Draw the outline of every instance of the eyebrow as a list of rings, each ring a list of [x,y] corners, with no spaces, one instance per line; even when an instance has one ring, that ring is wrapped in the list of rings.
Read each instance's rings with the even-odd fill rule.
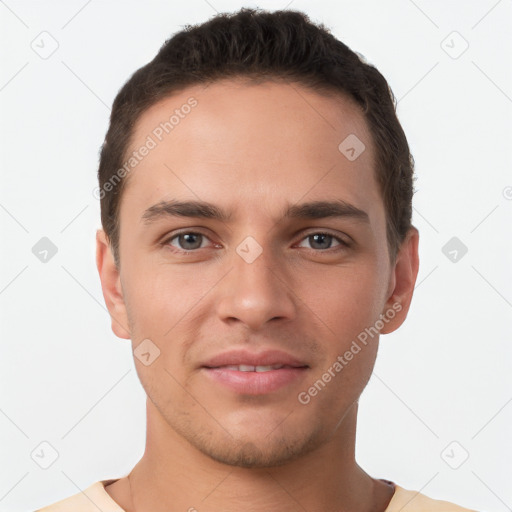
[[[217,206],[211,203],[203,201],[185,201],[172,200],[168,201],[161,201],[145,210],[141,218],[145,224],[150,224],[162,219],[170,217],[183,217],[212,219],[228,223],[232,218],[232,213],[223,210]],[[351,218],[369,224],[369,217],[366,212],[345,201],[340,199],[331,201],[316,201],[304,203],[296,205],[290,205],[284,210],[283,218],[288,219],[296,219],[309,220],[329,218]]]

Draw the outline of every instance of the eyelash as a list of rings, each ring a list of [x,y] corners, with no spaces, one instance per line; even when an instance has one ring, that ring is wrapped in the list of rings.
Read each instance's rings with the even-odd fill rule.
[[[190,250],[179,249],[170,245],[171,241],[177,238],[181,235],[190,234],[195,235],[199,235],[209,240],[208,236],[203,233],[189,230],[186,230],[174,233],[161,242],[161,245],[171,249],[171,251],[177,254],[192,254],[198,251],[202,247]],[[330,253],[349,248],[350,244],[339,237],[327,232],[321,231],[316,231],[306,234],[301,240],[301,242],[315,235],[326,235],[339,242],[339,246],[331,247],[327,249],[317,249],[311,248],[311,250],[317,253]]]

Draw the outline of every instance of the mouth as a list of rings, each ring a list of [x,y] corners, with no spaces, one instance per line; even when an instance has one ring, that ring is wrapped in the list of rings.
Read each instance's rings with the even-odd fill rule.
[[[217,354],[213,357],[204,361],[200,369],[213,386],[239,394],[252,395],[262,395],[272,393],[297,383],[304,378],[310,367],[306,362],[284,351],[269,349],[257,352],[251,351],[244,347]]]
[[[245,372],[266,372],[276,370],[294,368],[307,368],[307,365],[301,366],[295,366],[283,364],[265,365],[255,365],[241,364],[239,365],[226,365],[215,367],[210,367],[206,366],[205,368],[212,369],[220,368],[221,369],[236,371]]]
[[[252,365],[241,364],[237,365],[227,365],[215,367],[201,367],[207,377],[213,385],[218,385],[237,394],[246,395],[262,395],[269,394],[290,386],[304,378],[310,366],[293,366],[280,364],[268,365]]]

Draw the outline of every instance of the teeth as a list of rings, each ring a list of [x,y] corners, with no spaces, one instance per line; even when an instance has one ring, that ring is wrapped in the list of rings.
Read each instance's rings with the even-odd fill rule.
[[[228,365],[221,368],[229,370],[239,371],[246,372],[264,372],[279,369],[285,366],[280,364],[263,366],[263,365],[258,366],[246,365],[240,364],[242,365]]]
[[[283,365],[272,365],[270,366],[256,366],[255,372],[264,372],[277,369],[282,368]]]

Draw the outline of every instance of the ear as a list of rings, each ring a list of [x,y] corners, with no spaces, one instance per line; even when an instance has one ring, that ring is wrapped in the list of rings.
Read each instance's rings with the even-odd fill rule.
[[[120,338],[129,339],[131,338],[130,332],[128,328],[128,318],[121,285],[119,271],[115,264],[108,239],[105,233],[102,229],[98,229],[96,233],[96,262],[100,278],[104,299],[111,317],[111,324],[113,333]]]
[[[393,332],[404,322],[408,312],[412,298],[418,272],[419,264],[418,248],[419,240],[419,232],[415,227],[411,227],[399,249],[391,274],[387,295],[388,297],[382,314],[388,318],[388,320],[380,331],[381,334],[387,334]]]

